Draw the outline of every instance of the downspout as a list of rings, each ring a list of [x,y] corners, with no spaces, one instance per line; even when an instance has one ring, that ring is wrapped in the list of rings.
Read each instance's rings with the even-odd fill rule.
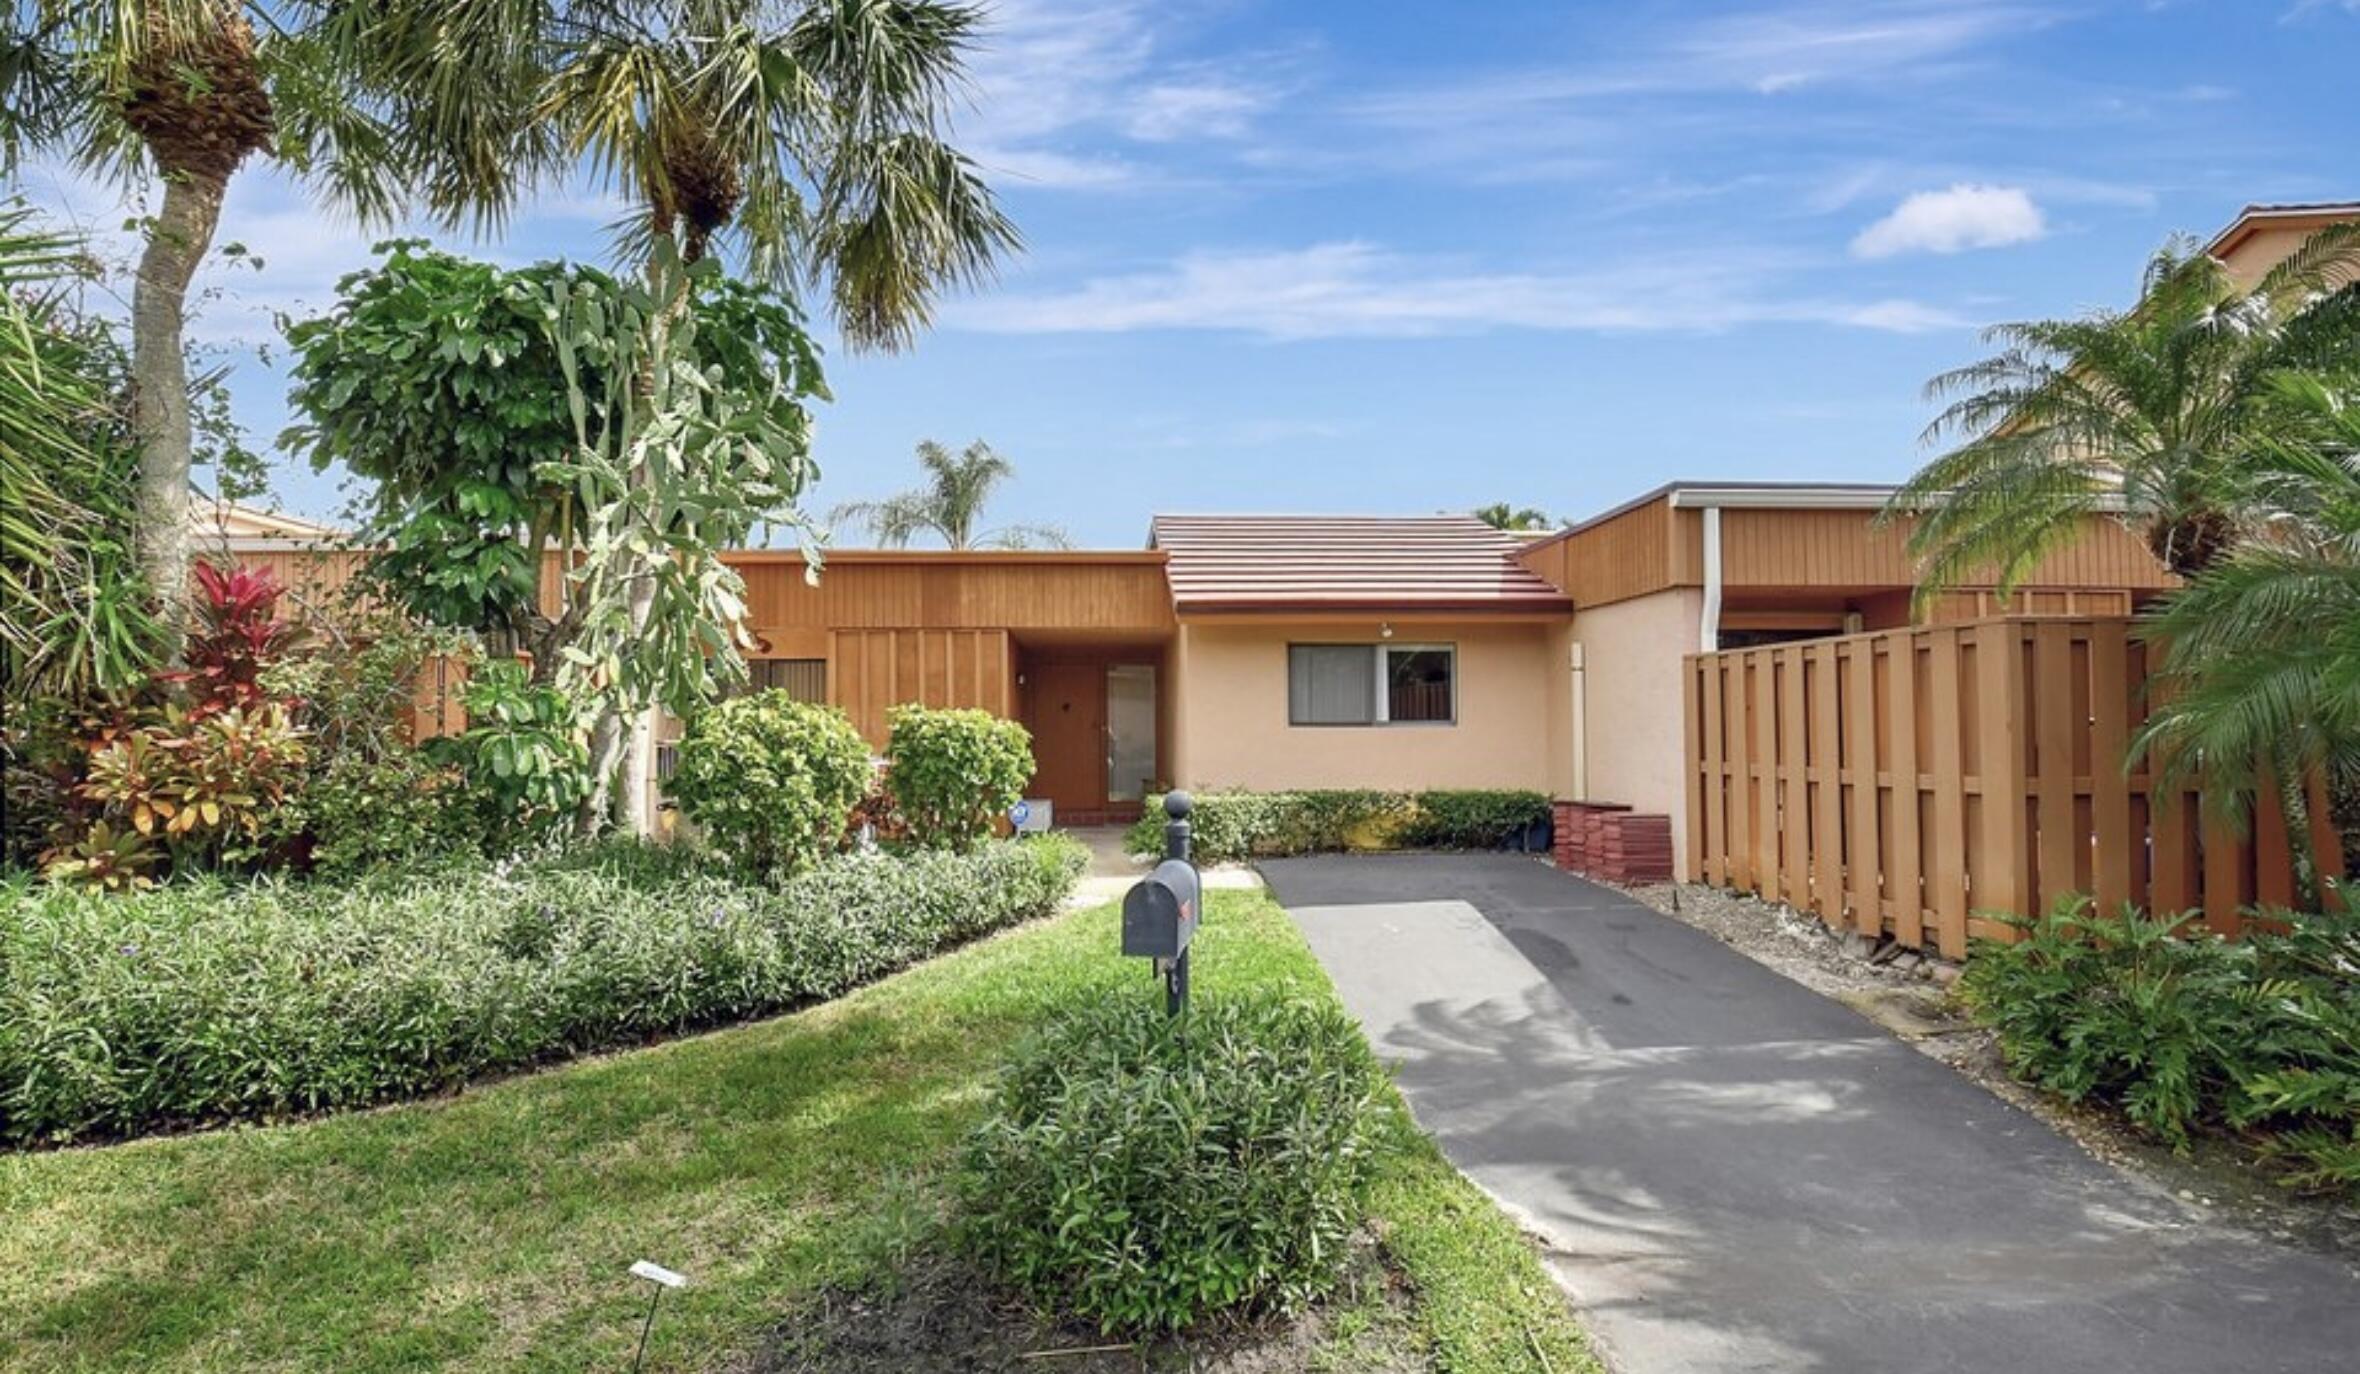
[[[1571,744],[1571,800],[1588,801],[1586,758],[1586,685],[1584,667],[1584,645],[1577,640],[1570,645]]]
[[[1723,594],[1721,510],[1716,504],[1702,507],[1703,600],[1699,628],[1699,652],[1717,653]]]

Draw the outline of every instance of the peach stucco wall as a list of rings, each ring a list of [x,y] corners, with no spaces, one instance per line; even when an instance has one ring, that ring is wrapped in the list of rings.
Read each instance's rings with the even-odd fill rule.
[[[1703,594],[1694,588],[1676,588],[1577,612],[1572,634],[1582,647],[1586,710],[1585,751],[1586,797],[1597,801],[1627,803],[1640,810],[1671,816],[1676,862],[1685,854],[1685,748],[1681,670],[1683,656],[1696,651]]]
[[[1395,643],[1447,643],[1457,646],[1457,721],[1453,724],[1301,728],[1288,724],[1287,646],[1293,642],[1380,642],[1377,623],[1366,619],[1347,622],[1183,623],[1169,662],[1174,673],[1172,740],[1175,779],[1193,789],[1327,787],[1410,789],[1445,787],[1551,788],[1547,734],[1552,690],[1562,690],[1564,673],[1552,671],[1550,626],[1543,623],[1467,623],[1396,624]]]

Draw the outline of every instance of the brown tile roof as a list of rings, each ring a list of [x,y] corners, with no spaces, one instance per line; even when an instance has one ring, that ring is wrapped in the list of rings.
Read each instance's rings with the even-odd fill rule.
[[[1150,544],[1168,554],[1167,573],[1177,611],[1184,613],[1229,610],[1566,610],[1571,604],[1555,587],[1514,560],[1524,541],[1465,515],[1413,517],[1218,515],[1160,515],[1152,521]]]

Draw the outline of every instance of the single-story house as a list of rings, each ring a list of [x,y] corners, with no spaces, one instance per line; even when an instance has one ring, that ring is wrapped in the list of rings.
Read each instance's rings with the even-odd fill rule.
[[[1686,653],[1909,623],[1912,580],[1903,527],[1874,524],[1889,487],[1676,482],[1576,526],[1539,537],[1499,531],[1469,516],[1162,515],[1152,521],[1146,549],[1104,551],[833,551],[814,586],[792,550],[732,555],[747,584],[755,682],[842,707],[870,739],[882,742],[887,709],[900,702],[981,707],[1019,720],[1032,732],[1039,771],[1032,790],[1064,825],[1127,821],[1161,788],[1515,788],[1621,802],[1683,822],[1681,659]],[[1947,622],[1999,613],[2124,614],[2171,578],[2123,527],[2098,518],[2084,539],[2051,559],[2003,606],[1990,588],[1957,590],[1932,606],[1928,618]]]
[[[1063,825],[1127,821],[1160,788],[1522,788],[1570,800],[1614,801],[1670,817],[1675,855],[1687,856],[1681,658],[1692,653],[1911,624],[1914,575],[1904,522],[1878,523],[1891,487],[1832,483],[1674,482],[1562,530],[1537,536],[1499,531],[1469,516],[1157,515],[1142,549],[1076,551],[831,550],[814,585],[798,552],[750,550],[727,555],[744,577],[755,683],[841,706],[870,740],[882,744],[888,708],[903,702],[980,707],[1022,721],[1032,733],[1038,770],[1032,789]],[[2125,615],[2172,580],[2119,522],[2093,517],[2084,537],[2053,555],[2003,604],[1990,586],[1954,589],[1921,612],[1935,624],[1998,614]],[[2360,204],[2251,207],[2210,246],[2243,279],[2255,277],[2318,227],[2360,216]],[[231,538],[239,556],[344,577],[356,555],[280,538]]]

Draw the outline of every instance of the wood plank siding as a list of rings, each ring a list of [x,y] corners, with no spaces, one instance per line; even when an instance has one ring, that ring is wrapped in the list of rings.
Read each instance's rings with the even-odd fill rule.
[[[843,710],[874,748],[884,746],[891,707],[911,703],[934,707],[975,707],[1007,718],[1016,715],[1015,658],[1011,637],[1005,629],[840,629],[829,632],[829,701]]]
[[[816,585],[807,580],[801,557],[791,552],[754,551],[726,556],[746,582],[749,627],[764,638],[813,643],[831,629],[907,628],[1037,630],[1159,638],[1169,634],[1175,623],[1160,552],[1136,551],[1093,553],[961,553],[863,550],[831,553]]]
[[[1905,592],[1915,583],[1915,566],[1905,547],[1914,522],[1903,520],[1880,526],[1875,508],[1806,508],[1732,504],[1720,507],[1722,583],[1731,605],[1780,593],[1864,596]],[[1701,587],[1704,580],[1704,509],[1674,503],[1676,492],[1668,491],[1526,547],[1517,558],[1584,606],[1600,606],[1677,587]],[[2089,614],[2127,611],[2135,594],[2168,589],[2175,582],[2131,532],[2109,517],[2092,517],[2084,536],[2052,555],[2021,584],[2024,591],[2109,591],[2122,601],[2054,601],[2037,608],[2044,613]],[[1949,604],[1944,619],[1991,613],[1990,582],[1961,588],[1961,596],[1986,598]]]

